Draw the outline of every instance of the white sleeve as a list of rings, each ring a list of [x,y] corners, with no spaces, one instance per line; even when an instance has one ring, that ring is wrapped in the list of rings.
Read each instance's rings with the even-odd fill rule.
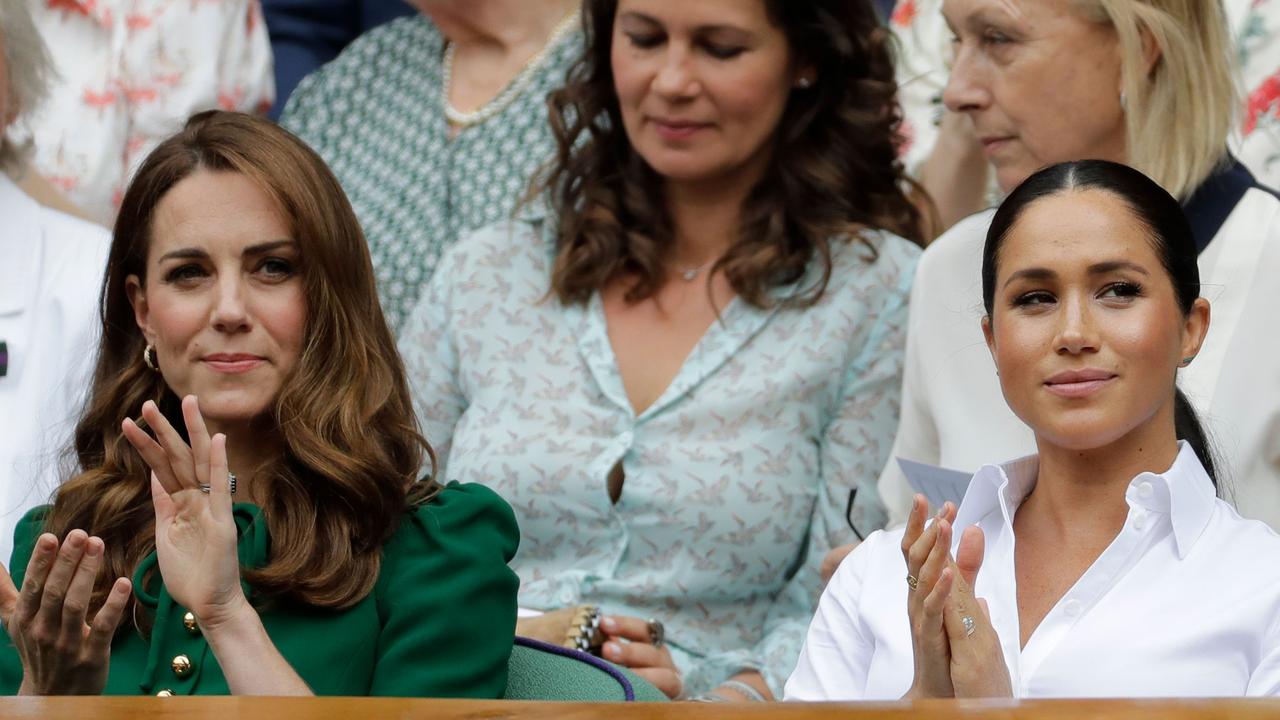
[[[785,701],[845,701],[862,699],[865,694],[869,669],[875,646],[861,613],[861,595],[866,583],[871,557],[886,540],[885,531],[876,531],[855,549],[841,564],[824,591],[800,652],[798,664],[785,685]]]
[[[877,489],[888,516],[888,527],[894,527],[905,522],[911,506],[913,491],[897,462],[899,457],[928,464],[939,464],[940,448],[936,423],[929,401],[926,379],[922,324],[929,313],[930,298],[926,297],[928,279],[923,277],[926,267],[930,265],[925,255],[918,264],[910,298],[904,361],[900,413],[897,431],[887,462],[878,480]]]

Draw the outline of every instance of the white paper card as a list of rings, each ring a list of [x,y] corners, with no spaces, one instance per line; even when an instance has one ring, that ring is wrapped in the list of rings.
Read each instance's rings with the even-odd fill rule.
[[[973,474],[912,461],[898,457],[897,461],[913,490],[925,496],[931,508],[935,510],[949,500],[958,507],[967,489]]]

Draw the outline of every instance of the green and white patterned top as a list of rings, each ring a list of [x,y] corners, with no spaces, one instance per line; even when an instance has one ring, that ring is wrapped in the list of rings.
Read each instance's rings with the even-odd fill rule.
[[[281,123],[313,147],[333,170],[352,203],[368,240],[384,313],[397,333],[448,246],[470,231],[509,218],[525,194],[531,176],[553,155],[554,146],[547,118],[546,94],[563,84],[567,70],[582,51],[581,33],[570,33],[548,50],[544,64],[534,69],[528,89],[497,115],[450,138],[442,100],[444,36],[428,19],[421,15],[398,19],[362,35],[336,59],[302,81],[287,104]]]

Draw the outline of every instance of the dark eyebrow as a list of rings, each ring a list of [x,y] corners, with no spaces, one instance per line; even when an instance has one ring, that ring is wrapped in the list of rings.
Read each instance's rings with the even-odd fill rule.
[[[1025,279],[1041,281],[1045,281],[1053,279],[1057,277],[1057,273],[1047,268],[1030,268],[1017,271],[1011,274],[1002,287],[1006,287],[1016,280]]]
[[[1151,273],[1138,264],[1123,260],[1113,260],[1093,264],[1088,267],[1087,271],[1089,275],[1103,275],[1120,270],[1129,270],[1147,276]],[[1057,278],[1057,273],[1047,268],[1030,268],[1013,272],[1002,287],[1006,287],[1014,281],[1020,279],[1043,281],[1051,280]]]
[[[278,239],[280,240],[271,241],[250,246],[244,249],[243,255],[258,255],[267,253],[287,246],[293,249],[297,250],[297,244],[294,240],[288,239]]]
[[[1129,270],[1147,276],[1150,274],[1145,268],[1133,262],[1122,260],[1117,260],[1099,263],[1092,265],[1088,268],[1088,273],[1092,275],[1097,275],[1106,274],[1120,270]]]
[[[751,32],[743,28],[731,25],[717,24],[711,24],[709,25],[700,25],[695,28],[695,34],[704,34],[720,32],[735,33],[741,35],[751,36]],[[620,20],[631,18],[654,25],[659,27],[663,27],[662,23],[657,19],[646,14],[635,11],[627,11],[620,16]]]
[[[296,249],[297,243],[290,239],[280,239],[250,246],[244,249],[243,254],[248,256],[264,254],[286,246],[292,246]],[[168,260],[199,260],[208,258],[208,253],[203,250],[195,248],[184,248],[164,254],[157,262],[163,263]]]

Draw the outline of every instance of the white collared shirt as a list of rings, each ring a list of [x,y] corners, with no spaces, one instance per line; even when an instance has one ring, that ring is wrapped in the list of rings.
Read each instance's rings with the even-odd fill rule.
[[[1280,536],[1261,522],[1243,519],[1216,494],[1192,449],[1184,443],[1172,467],[1163,474],[1143,473],[1134,478],[1127,489],[1128,519],[1113,542],[1049,612],[1021,650],[1014,567],[1013,515],[1036,481],[1039,460],[1034,456],[980,470],[973,478],[955,520],[956,531],[975,524],[986,534],[985,558],[975,587],[978,596],[988,601],[994,626],[1000,638],[1016,697],[1274,696],[1280,694],[1280,562]],[[912,644],[907,615],[906,567],[900,547],[903,529],[875,532],[843,562],[824,593],[795,670],[785,687],[787,700],[866,700],[900,698],[913,680]]]
[[[0,339],[6,342],[9,356],[7,372],[0,380],[0,564],[9,565],[14,527],[26,510],[49,501],[50,495],[64,477],[61,452],[68,447],[74,424],[81,410],[96,353],[98,333],[98,299],[110,241],[108,230],[39,205],[0,173],[0,218],[4,218],[0,239]]]

